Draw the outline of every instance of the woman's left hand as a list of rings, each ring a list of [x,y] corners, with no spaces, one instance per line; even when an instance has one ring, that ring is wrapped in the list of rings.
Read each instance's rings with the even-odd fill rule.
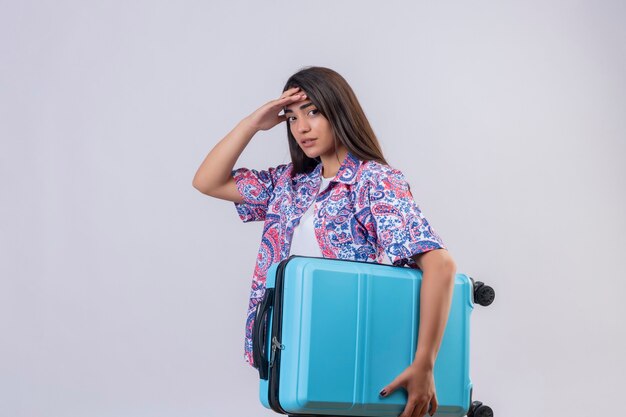
[[[422,366],[416,362],[414,362],[408,367],[380,392],[382,397],[386,397],[397,389],[401,387],[407,391],[408,397],[407,403],[403,412],[399,417],[420,417],[424,416],[428,413],[432,416],[437,410],[438,405],[436,395],[433,371],[432,367]]]

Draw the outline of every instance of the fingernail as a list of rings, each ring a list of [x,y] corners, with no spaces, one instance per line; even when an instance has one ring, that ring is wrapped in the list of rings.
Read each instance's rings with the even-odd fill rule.
[[[386,396],[387,395],[387,391],[386,393],[385,389],[384,389],[380,391],[380,395],[382,396]]]

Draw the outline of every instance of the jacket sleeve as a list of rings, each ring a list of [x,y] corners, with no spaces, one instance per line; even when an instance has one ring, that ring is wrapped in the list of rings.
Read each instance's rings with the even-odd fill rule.
[[[373,217],[376,230],[377,243],[386,253],[391,263],[396,266],[402,266],[406,265],[417,270],[418,267],[412,256],[435,249],[446,249],[442,240],[431,227],[414,200],[404,174],[400,170],[392,169],[383,173],[376,179],[370,189],[369,195],[370,211]]]
[[[274,192],[274,188],[277,183],[280,176],[288,166],[284,164],[276,167],[272,167],[265,170],[259,170],[244,168],[244,167],[232,170],[232,175],[236,183],[237,189],[242,196],[244,201],[241,203],[234,203],[237,213],[243,222],[257,221],[261,221],[265,220],[269,203]]]

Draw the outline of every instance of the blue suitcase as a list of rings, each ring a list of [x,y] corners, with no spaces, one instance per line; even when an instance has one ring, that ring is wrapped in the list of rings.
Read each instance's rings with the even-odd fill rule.
[[[260,398],[263,405],[279,413],[293,415],[397,417],[402,411],[408,398],[401,388],[383,399],[378,393],[412,362],[417,345],[421,275],[420,270],[383,264],[293,255],[271,266],[268,272],[264,299],[258,304],[253,339],[254,361],[260,376]],[[436,416],[492,416],[491,408],[479,402],[472,402],[472,385],[469,375],[469,343],[470,317],[475,302],[485,305],[490,304],[495,296],[493,289],[462,274],[457,274],[449,317],[434,369],[435,384],[439,406]]]

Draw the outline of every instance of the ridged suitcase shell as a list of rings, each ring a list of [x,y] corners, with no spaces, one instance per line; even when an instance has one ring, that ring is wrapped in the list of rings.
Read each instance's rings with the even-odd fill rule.
[[[292,255],[287,259],[270,267],[265,288],[275,293],[274,302],[268,313],[264,352],[271,361],[268,380],[260,379],[260,399],[265,407],[290,414],[348,416],[395,417],[401,413],[407,400],[405,391],[400,389],[383,399],[378,393],[412,362],[417,344],[421,281],[421,270],[382,264]],[[438,406],[437,416],[464,416],[470,407],[472,384],[469,377],[469,344],[470,316],[473,309],[473,282],[467,275],[457,274],[449,317],[434,369]],[[275,315],[278,308],[282,308],[282,321]],[[272,359],[272,338],[277,348]],[[282,280],[282,288],[275,288],[276,283]]]

